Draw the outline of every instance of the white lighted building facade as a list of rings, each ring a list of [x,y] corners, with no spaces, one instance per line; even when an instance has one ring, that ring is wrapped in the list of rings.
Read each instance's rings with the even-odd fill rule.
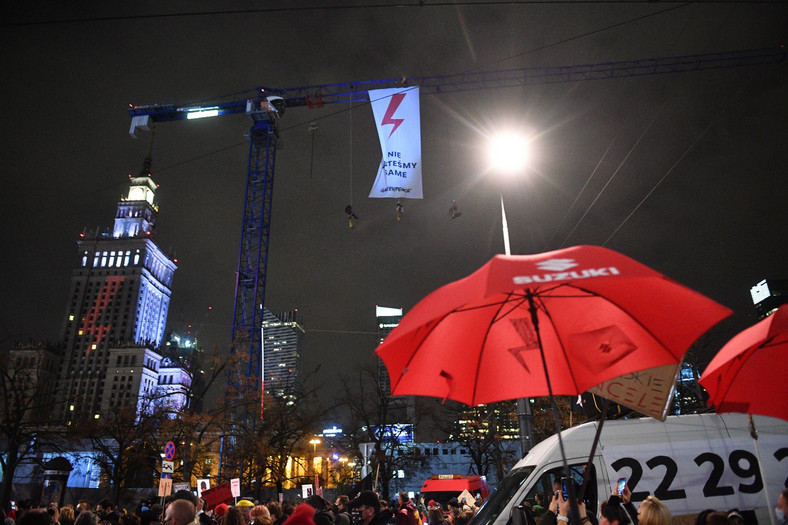
[[[174,260],[163,253],[153,241],[158,209],[155,200],[156,185],[144,169],[141,176],[131,178],[128,194],[118,204],[113,230],[105,232],[85,232],[80,236],[78,264],[73,273],[63,329],[64,358],[59,376],[54,417],[66,421],[88,417],[96,418],[108,411],[141,403],[141,398],[157,389],[162,356],[159,351],[166,325],[173,275],[177,267]]]

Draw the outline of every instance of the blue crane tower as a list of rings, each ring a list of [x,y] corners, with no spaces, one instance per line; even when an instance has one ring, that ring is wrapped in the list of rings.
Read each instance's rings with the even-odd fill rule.
[[[262,341],[260,329],[263,317],[273,187],[278,135],[277,122],[287,107],[303,107],[316,108],[335,103],[368,102],[370,89],[418,87],[422,93],[435,94],[517,87],[531,85],[609,79],[740,67],[782,62],[785,57],[785,49],[781,47],[579,65],[512,69],[420,77],[412,77],[289,88],[259,88],[245,92],[249,98],[214,104],[186,105],[167,104],[161,105],[131,106],[128,111],[132,119],[130,133],[135,137],[138,130],[149,131],[153,123],[237,114],[246,114],[252,122],[249,134],[249,154],[232,326],[230,352],[245,352],[248,356],[247,377],[262,378]]]

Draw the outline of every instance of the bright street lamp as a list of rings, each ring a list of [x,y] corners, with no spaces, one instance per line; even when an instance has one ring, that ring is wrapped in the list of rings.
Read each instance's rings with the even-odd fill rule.
[[[529,141],[525,136],[511,131],[507,131],[491,137],[488,150],[490,162],[490,166],[496,171],[506,174],[517,174],[522,172],[527,166],[530,159],[530,146]]]

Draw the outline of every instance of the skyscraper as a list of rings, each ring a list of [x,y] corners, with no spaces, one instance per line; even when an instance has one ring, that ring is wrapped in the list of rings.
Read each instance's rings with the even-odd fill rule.
[[[386,422],[390,424],[401,424],[412,425],[415,420],[416,409],[415,404],[415,398],[412,396],[392,396],[389,407],[392,420]],[[396,308],[376,306],[376,312],[378,344],[381,344],[386,337],[397,327],[402,318],[403,313],[402,309]],[[391,386],[390,377],[383,361],[378,358],[378,375],[379,387],[382,392],[390,392]]]
[[[381,344],[388,335],[399,323],[402,318],[403,313],[402,309],[388,307],[376,306],[377,333],[378,339],[378,344]],[[386,368],[382,360],[378,359],[378,380],[380,383],[380,389],[386,392],[390,392],[390,379]]]
[[[107,231],[83,232],[78,242],[79,258],[73,274],[62,334],[64,353],[59,376],[54,417],[66,421],[88,417],[98,418],[109,409],[139,405],[140,396],[158,389],[158,372],[162,357],[159,351],[165,328],[170,300],[173,275],[177,267],[175,261],[164,253],[153,241],[158,211],[155,196],[157,186],[150,177],[150,164],[148,158],[141,174],[130,178],[129,193],[118,202],[113,228]]]
[[[267,309],[263,310],[262,333],[264,357],[263,387],[267,395],[297,397],[302,391],[302,344],[304,332],[303,322],[296,310],[286,312],[275,315]]]

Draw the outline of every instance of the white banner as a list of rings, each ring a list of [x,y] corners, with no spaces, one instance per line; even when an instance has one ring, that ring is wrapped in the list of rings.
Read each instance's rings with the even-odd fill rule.
[[[419,97],[418,87],[372,90],[368,91],[378,132],[383,156],[373,187],[369,195],[370,198],[403,198],[422,199],[422,175]]]

